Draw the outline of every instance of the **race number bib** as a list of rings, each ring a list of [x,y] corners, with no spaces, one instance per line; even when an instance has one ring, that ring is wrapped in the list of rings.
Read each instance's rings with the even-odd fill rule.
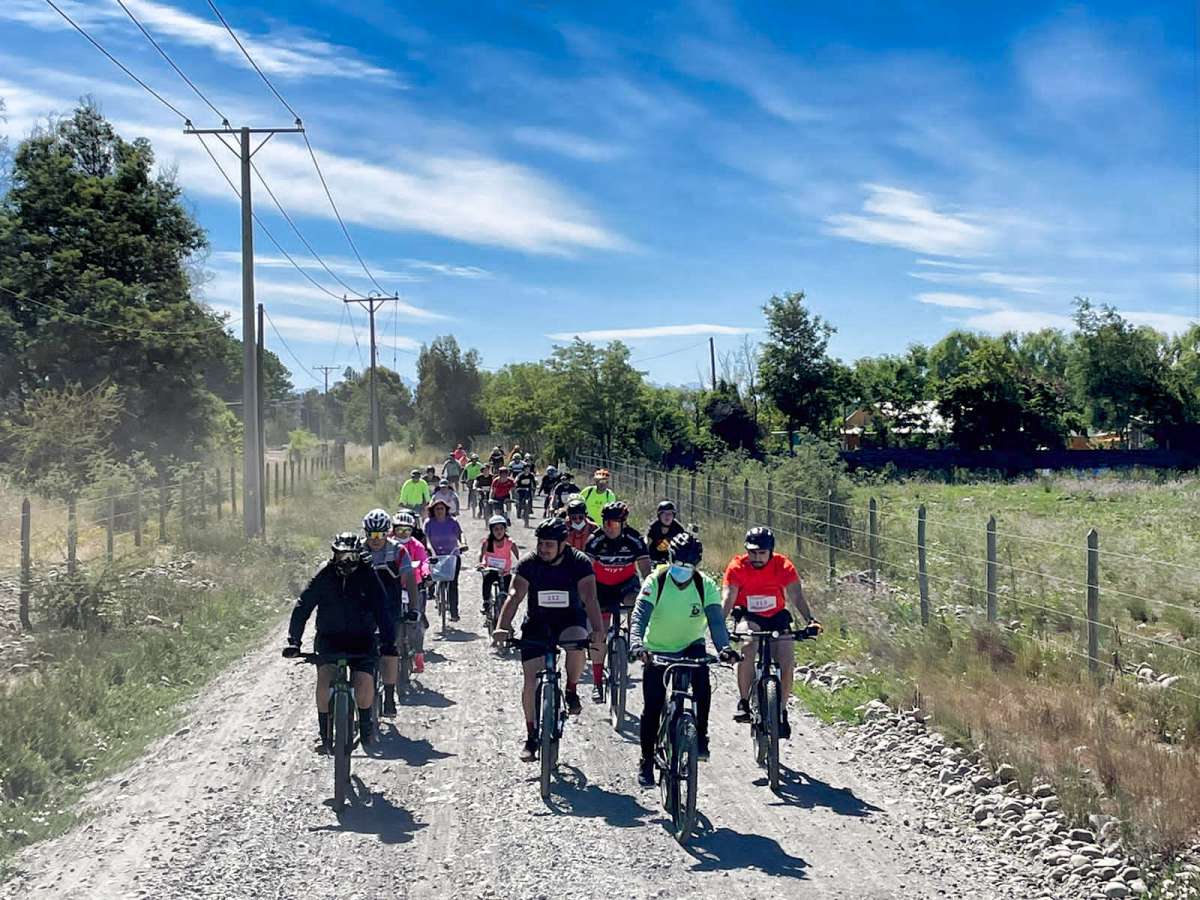
[[[773,595],[749,595],[747,598],[747,610],[752,613],[763,613],[774,609],[777,603],[777,598]]]
[[[568,591],[538,591],[538,605],[543,608],[567,608],[569,605],[570,596]]]
[[[505,557],[491,556],[490,555],[485,557],[486,564],[490,567],[503,570],[505,568],[507,561]]]

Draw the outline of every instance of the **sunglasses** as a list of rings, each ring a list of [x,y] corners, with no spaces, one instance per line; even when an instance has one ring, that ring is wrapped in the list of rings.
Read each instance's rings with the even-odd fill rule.
[[[370,539],[379,539],[387,537],[387,532],[381,531],[371,531],[366,533],[369,540]]]
[[[403,527],[398,527],[394,529],[394,534],[397,536],[406,538],[411,536],[413,528],[405,526]]]

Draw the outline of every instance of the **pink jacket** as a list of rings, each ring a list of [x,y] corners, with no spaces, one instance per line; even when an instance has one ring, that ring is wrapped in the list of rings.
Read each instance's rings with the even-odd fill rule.
[[[410,537],[400,545],[408,552],[413,564],[414,574],[418,581],[428,578],[430,574],[428,553],[423,545],[414,537]]]

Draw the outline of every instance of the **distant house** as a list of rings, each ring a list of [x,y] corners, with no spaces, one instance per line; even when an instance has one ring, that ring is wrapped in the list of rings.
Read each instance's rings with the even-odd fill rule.
[[[1110,431],[1092,431],[1087,435],[1074,435],[1069,439],[1068,448],[1074,450],[1105,449],[1146,449],[1151,437],[1148,421],[1134,415],[1126,432]]]
[[[883,446],[887,444],[903,446],[928,446],[932,440],[951,435],[952,423],[941,414],[934,400],[926,400],[902,409],[889,402],[885,402],[876,410],[858,409],[845,417],[841,431],[841,444],[843,450],[857,450],[864,446]]]

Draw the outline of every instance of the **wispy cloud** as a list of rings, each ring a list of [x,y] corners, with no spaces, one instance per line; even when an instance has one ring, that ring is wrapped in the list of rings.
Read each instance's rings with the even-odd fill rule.
[[[367,279],[357,260],[325,255],[322,258],[329,270],[341,276],[358,279]],[[390,282],[420,282],[424,279],[410,272],[396,271],[367,261],[368,267],[377,278]],[[291,261],[281,255],[260,254],[256,253],[254,258],[256,267],[272,269],[293,269]],[[210,260],[216,263],[241,266],[241,251],[215,251],[210,256]],[[323,272],[324,268],[313,258],[305,254],[295,254],[292,258],[301,269],[313,272]]]
[[[624,154],[624,148],[613,144],[603,143],[575,133],[554,128],[527,126],[515,128],[512,134],[514,139],[522,144],[586,162],[607,162],[618,158]]]
[[[409,259],[403,261],[405,265],[413,269],[432,272],[443,275],[471,280],[486,279],[494,277],[492,272],[481,267],[439,263],[421,260]]]
[[[959,270],[976,270],[984,268],[978,264],[941,260],[936,260],[924,258],[918,258],[915,262],[916,265],[926,266]]]
[[[1069,316],[1043,311],[1006,308],[967,317],[964,323],[968,328],[994,334],[1000,334],[1008,332],[1027,333],[1047,328],[1070,329],[1073,323]]]
[[[952,256],[967,256],[984,252],[991,237],[991,230],[964,215],[938,211],[929,198],[916,192],[877,184],[864,184],[868,196],[863,204],[863,214],[836,214],[826,218],[827,233],[866,243],[900,247],[922,253]]]
[[[255,278],[255,299],[268,305],[268,311],[276,309],[278,304],[325,310],[332,316],[337,316],[340,302],[307,282],[294,282]],[[241,279],[230,273],[219,274],[200,288],[209,303],[230,302],[241,295]],[[417,306],[403,298],[388,307],[389,312],[395,311],[411,319],[426,321],[442,321],[450,317]]]
[[[916,295],[920,303],[947,308],[978,310],[1001,308],[1004,304],[1000,301],[995,299],[955,293],[939,292],[926,292]]]
[[[912,271],[908,273],[910,277],[937,284],[958,285],[968,285],[981,284],[999,287],[1016,293],[1027,294],[1044,294],[1061,283],[1061,279],[1048,276],[1038,276],[989,271],[979,271],[977,266],[969,266],[965,271],[955,270],[945,271],[936,269],[931,271]]]
[[[238,36],[263,70],[269,74],[285,78],[332,77],[399,84],[396,73],[367,62],[353,49],[328,42],[304,33],[252,35],[239,30]],[[126,0],[126,4],[151,32],[163,39],[208,50],[226,62],[246,68],[250,65],[221,24],[215,18],[201,18],[175,6],[150,0]],[[98,30],[133,27],[117,4],[60,0],[59,4],[72,18],[83,26]],[[71,27],[41,0],[6,0],[0,7],[0,18],[45,30],[67,29]]]
[[[572,340],[576,338],[584,340],[613,340],[658,338],[697,335],[734,335],[750,333],[757,329],[752,328],[718,325],[702,323],[617,329],[600,329],[583,331],[550,333],[545,336],[553,340]]]
[[[284,339],[303,343],[330,345],[335,343],[339,323],[338,319],[324,319],[277,313],[270,313],[270,322]],[[380,348],[395,346],[400,350],[414,351],[420,349],[420,342],[401,335],[394,336],[389,332],[380,336]],[[296,364],[281,348],[273,347],[273,331],[268,323],[265,338],[266,344],[283,358],[286,365],[294,370]],[[211,307],[215,311],[237,316],[241,313],[232,307],[218,304]],[[343,341],[346,333],[343,329]]]

